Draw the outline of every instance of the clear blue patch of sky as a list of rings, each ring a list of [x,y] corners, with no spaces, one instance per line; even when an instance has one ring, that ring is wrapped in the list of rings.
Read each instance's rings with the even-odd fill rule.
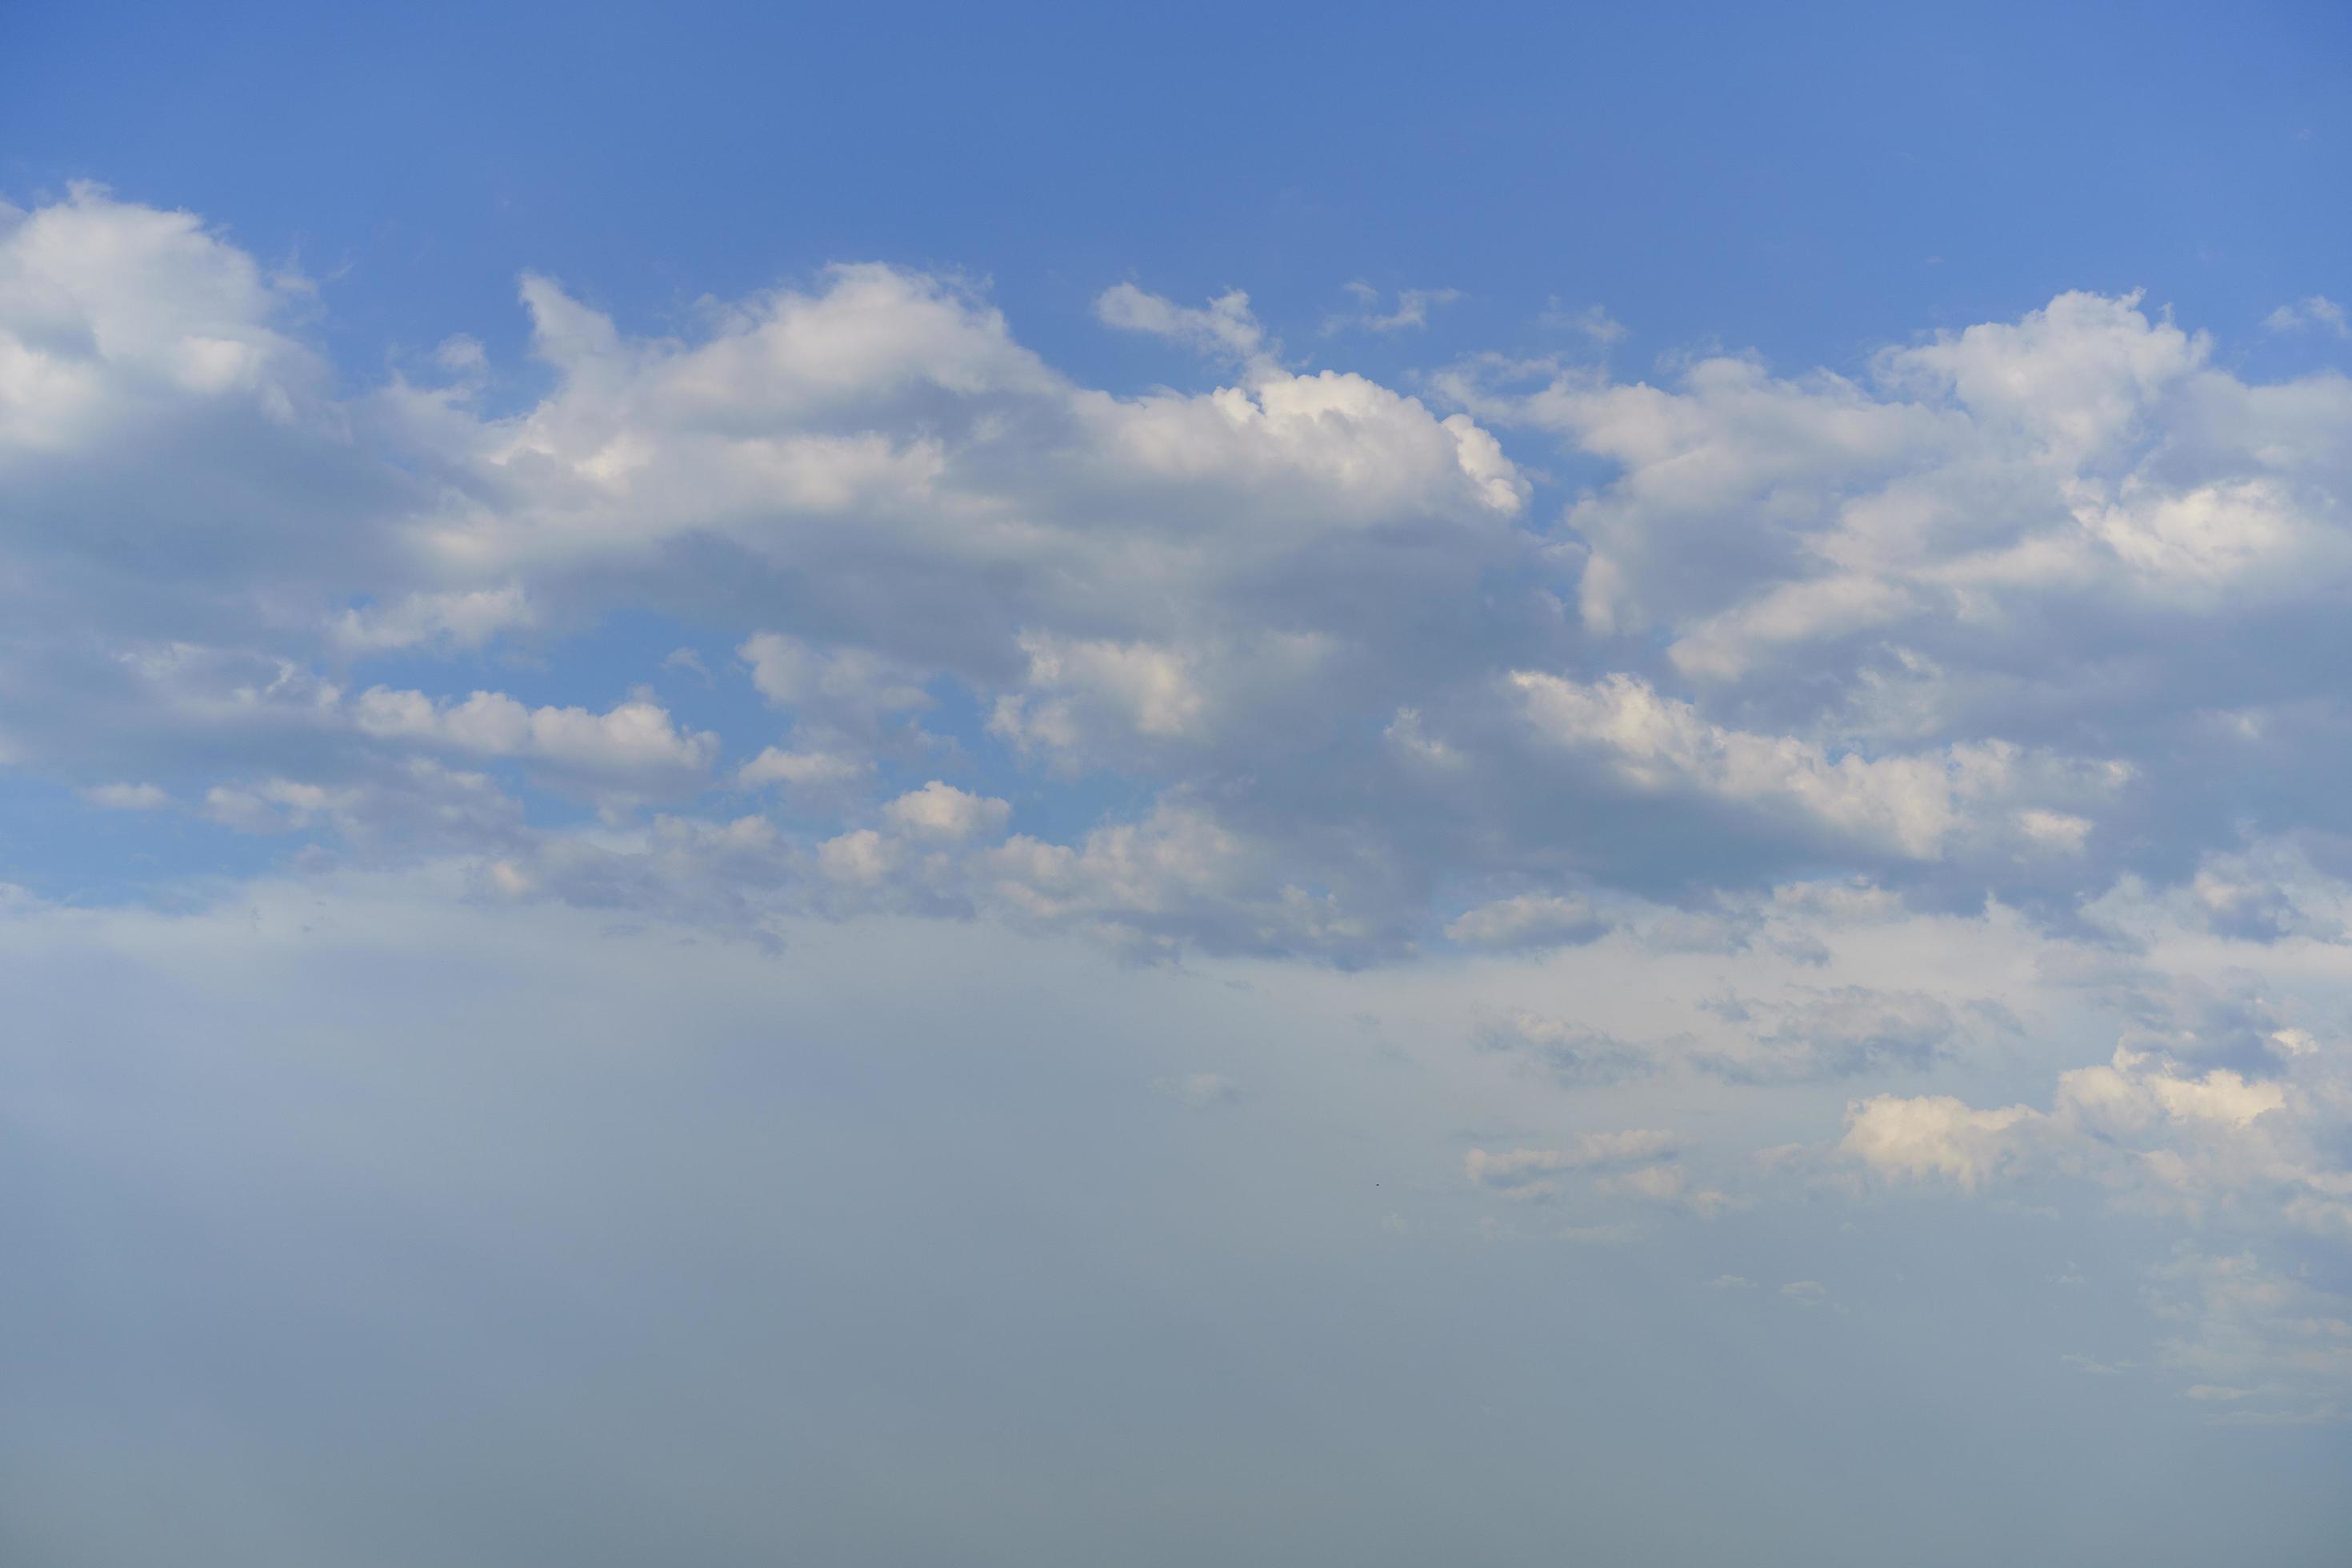
[[[515,274],[542,268],[641,322],[857,257],[960,269],[990,279],[1027,342],[1110,385],[1154,377],[1150,352],[1096,329],[1086,307],[1099,288],[1128,277],[1183,300],[1244,286],[1295,346],[1344,300],[1343,283],[1465,289],[1431,334],[1349,340],[1346,358],[1372,374],[1423,360],[1431,342],[1519,343],[1547,302],[1606,305],[1655,349],[1718,340],[1759,347],[1777,363],[1849,364],[1872,345],[1925,328],[2011,315],[2065,288],[2145,288],[2201,325],[2245,331],[2280,300],[2343,287],[2352,158],[2352,13],[2336,5],[1535,7],[807,7],[419,5],[394,8],[82,4],[10,6],[0,46],[22,63],[0,108],[0,184],[21,200],[83,176],[206,214],[266,258],[293,258],[328,283],[328,336],[354,374],[461,330],[509,354],[522,339]]]

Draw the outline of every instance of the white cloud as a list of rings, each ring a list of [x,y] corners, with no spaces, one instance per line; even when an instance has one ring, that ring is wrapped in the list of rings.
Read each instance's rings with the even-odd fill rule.
[[[817,858],[823,875],[837,882],[870,886],[882,882],[893,869],[898,858],[898,846],[872,829],[857,829],[832,837],[819,846]]]
[[[2343,306],[2324,296],[2314,295],[2277,308],[2264,319],[2263,327],[2273,332],[2316,331],[2327,332],[2338,338],[2352,337],[2352,325]]]
[[[1444,928],[1447,937],[1466,946],[1497,949],[1539,948],[1592,941],[1611,929],[1612,924],[1588,899],[1546,894],[1525,894],[1480,905],[1455,918]]]
[[[1903,1097],[1881,1095],[1850,1103],[1841,1151],[1878,1170],[1904,1176],[1944,1176],[1967,1188],[1976,1188],[2023,1155],[2038,1114],[2022,1105],[1979,1111],[1949,1096]]]
[[[86,445],[144,419],[157,399],[232,400],[254,406],[276,423],[291,423],[313,400],[324,370],[314,356],[273,325],[307,290],[298,279],[267,279],[250,258],[207,229],[196,216],[119,202],[95,184],[77,184],[64,201],[24,212],[0,205],[0,459],[15,449],[39,453]]]
[[[772,703],[804,713],[816,722],[860,735],[871,735],[893,716],[929,708],[934,700],[924,688],[923,671],[905,662],[858,648],[820,649],[800,639],[764,631],[746,639],[736,651],[749,664],[754,687]]]
[[[2039,310],[1905,341],[1832,374],[1710,351],[1622,381],[1605,310],[1550,311],[1555,339],[1402,379],[1296,367],[1241,290],[1188,306],[1121,284],[1094,300],[1097,320],[1207,355],[1192,384],[1115,394],[1044,360],[970,279],[862,263],[637,324],[540,275],[520,286],[538,370],[514,379],[470,336],[332,366],[319,299],[204,223],[83,188],[32,212],[0,211],[0,717],[9,773],[89,836],[93,886],[0,892],[9,929],[89,933],[269,1006],[241,921],[301,929],[299,973],[400,973],[401,941],[466,946],[446,994],[533,962],[586,979],[505,1033],[562,1041],[640,958],[682,1018],[728,975],[730,1029],[879,952],[890,973],[772,1067],[843,1085],[941,1061],[954,1132],[877,1183],[937,1194],[970,1123],[1001,1141],[986,1051],[1031,1052],[1006,1105],[1113,1089],[1019,1124],[1055,1148],[1013,1209],[1122,1139],[1231,1145],[1187,1202],[1273,1158],[1352,1205],[1326,1228],[1405,1255],[1516,1199],[1560,1201],[1556,1238],[1657,1247],[1657,1273],[1842,1310],[1810,1270],[1857,1280],[1897,1212],[1969,1268],[1958,1198],[2070,1229],[2022,1277],[2084,1312],[2146,1262],[2154,1345],[2063,1325],[2085,1373],[2175,1380],[2199,1418],[2305,1422],[2352,1410],[2338,1258],[2352,1235],[2352,1092],[2342,1001],[2352,970],[2345,606],[2352,598],[2352,382],[2332,372],[2252,382],[2236,354],[2136,295],[2061,294]],[[1810,1262],[1765,1256],[1822,1212],[1712,1232],[1725,1258],[1674,1249],[1696,1218],[1803,1201],[1853,1203],[1861,1229]],[[938,1056],[897,1008],[1017,982],[1019,1023]],[[1238,1103],[1231,1078],[1140,1065],[1260,1032],[1247,1119],[1155,1117],[1137,1084],[1189,1110]],[[1407,348],[1454,291],[1357,289],[1349,325]],[[1330,1136],[1253,1149],[1246,1123],[1301,1105]],[[2343,335],[2343,310],[2314,297],[2269,325]],[[142,877],[173,912],[89,901]],[[347,889],[401,885],[401,921]],[[1266,1221],[1289,1258],[1311,1215]],[[1077,1010],[1065,972],[1118,1002]],[[885,1016],[889,1059],[851,1058]],[[122,972],[100,951],[58,984]]]
[[[601,714],[578,707],[529,707],[503,694],[478,690],[461,702],[437,700],[422,692],[374,687],[352,700],[352,721],[361,731],[379,739],[412,741],[483,755],[528,758],[591,774],[623,778],[698,773],[709,768],[719,742],[715,733],[682,731],[661,706],[643,697],[625,701]]]
[[[1146,644],[1070,640],[1029,633],[1020,642],[1029,665],[1024,690],[999,697],[989,720],[990,731],[1024,748],[1039,748],[1075,759],[1126,735],[1155,742],[1198,737],[1206,717],[1207,700],[1195,678],[1193,659],[1180,650]]]
[[[972,795],[934,779],[919,789],[900,796],[883,806],[884,816],[898,832],[915,838],[951,843],[982,836],[1001,836],[1010,817],[1011,806],[1003,800]]]
[[[331,625],[331,637],[337,647],[349,653],[370,653],[437,644],[464,650],[478,647],[503,630],[533,624],[534,615],[521,587],[512,586],[436,594],[412,594],[392,606],[347,610]]]
[[[1937,859],[1982,802],[2005,802],[2030,789],[2080,798],[2096,794],[2126,775],[2115,766],[2071,764],[1998,741],[1948,746],[1935,753],[1872,758],[1856,752],[1832,757],[1825,746],[1803,739],[1737,731],[1706,720],[1694,704],[1664,696],[1637,678],[1616,674],[1593,684],[1524,669],[1507,678],[1525,702],[1528,720],[1546,739],[1600,759],[1622,785],[1646,793],[1678,793],[1795,815],[1838,833],[1912,858]]]
[[[1265,334],[1250,309],[1248,296],[1236,289],[1211,300],[1205,308],[1184,307],[1125,282],[1105,290],[1095,300],[1095,314],[1108,326],[1167,338],[1245,363],[1258,359],[1265,347]]]

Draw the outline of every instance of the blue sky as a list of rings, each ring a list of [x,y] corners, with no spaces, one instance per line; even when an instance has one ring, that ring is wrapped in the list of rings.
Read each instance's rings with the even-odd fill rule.
[[[0,26],[17,79],[0,110],[0,1546],[32,1563],[2336,1563],[2352,1398],[2352,22],[2326,6],[1343,11],[176,8],[20,6]]]

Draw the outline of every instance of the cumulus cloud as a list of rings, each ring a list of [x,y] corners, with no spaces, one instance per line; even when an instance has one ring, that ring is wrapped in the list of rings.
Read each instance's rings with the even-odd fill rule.
[[[1882,1095],[1851,1104],[1842,1151],[1883,1172],[1909,1176],[1939,1175],[1973,1189],[2021,1153],[2025,1139],[2013,1133],[2034,1121],[2036,1113],[2022,1106],[1979,1111],[1949,1096],[1904,1097]]]
[[[897,830],[913,838],[941,842],[960,842],[978,835],[1001,835],[1011,816],[1010,805],[1003,800],[979,796],[934,779],[919,789],[900,796],[883,806],[884,815]]]
[[[1411,356],[1459,294],[1347,284],[1343,313],[1282,321],[1270,290],[1174,298],[1094,277],[1070,302],[1170,385],[1097,385],[953,269],[846,262],[649,319],[597,306],[613,279],[523,275],[512,297],[530,365],[426,321],[410,349],[351,344],[336,300],[204,218],[78,186],[0,221],[0,765],[26,809],[0,921],[86,943],[68,985],[132,973],[121,952],[269,1001],[248,941],[265,920],[302,931],[284,973],[328,988],[440,942],[492,1001],[549,953],[596,983],[487,1026],[487,1038],[568,1041],[623,993],[725,1011],[729,1089],[807,1071],[778,1105],[944,1108],[914,1167],[748,1116],[760,1151],[867,1166],[925,1197],[974,1168],[960,1139],[1068,1133],[1009,1212],[1013,1258],[1059,1223],[1032,1203],[1117,1140],[1213,1143],[1243,1163],[1180,1194],[1288,1165],[1353,1206],[1251,1215],[1292,1257],[1305,1219],[1403,1258],[1470,1226],[1664,1250],[1712,1219],[1711,1257],[1559,1273],[1701,1279],[1785,1341],[1910,1289],[1829,1227],[1932,1227],[1969,1268],[1961,1203],[2073,1228],[2021,1274],[2037,1300],[2143,1309],[2020,1363],[2178,1386],[2186,1420],[2319,1423],[2352,1411],[2343,1247],[2352,1243],[2352,796],[2351,383],[2336,368],[2264,378],[2248,365],[2340,358],[2346,310],[2310,295],[2262,324],[2299,342],[2253,356],[2139,294],[2060,293],[1809,368],[1712,348],[1630,370],[1622,323],[1582,298],[1438,372],[1357,373],[1347,355]],[[1268,1088],[1140,1062],[1261,1031]],[[918,1008],[1014,976],[1001,1030],[921,1027]],[[81,1140],[90,1066],[79,1052],[25,1129]],[[744,1056],[740,1020],[768,1017],[790,995],[796,1048]],[[887,972],[828,1013],[806,1002],[879,949]],[[1298,1106],[1325,1135],[1241,1145]],[[695,1156],[669,1174],[731,1182],[758,1163]],[[1091,1207],[1150,1221],[1157,1195],[1089,1194]],[[402,888],[402,913],[345,896],[360,881]],[[881,1021],[892,1051],[824,1056]]]
[[[861,648],[817,649],[801,639],[772,632],[761,632],[745,640],[736,651],[748,666],[754,688],[772,704],[802,715],[804,723],[870,741],[897,715],[918,712],[934,704],[924,685],[924,672],[908,663]]]
[[[698,775],[709,768],[719,747],[716,733],[681,731],[667,710],[648,699],[633,699],[600,714],[582,708],[547,706],[532,709],[504,694],[478,690],[459,703],[436,700],[420,691],[373,687],[352,700],[352,723],[364,734],[382,740],[410,741],[482,755],[529,758],[591,775],[616,779],[658,780],[667,775]]]
[[[1874,1095],[1851,1102],[1838,1153],[1859,1169],[1900,1186],[1919,1183],[1965,1193],[2057,1194],[2085,1187],[2112,1209],[2176,1222],[2201,1239],[2153,1273],[2148,1296],[2165,1330],[2154,1365],[2179,1378],[2190,1400],[2231,1406],[2213,1418],[2242,1424],[2337,1418],[2352,1403],[2352,1364],[2320,1325],[2352,1318],[2352,1300],[2284,1272],[2264,1258],[2312,1246],[2338,1248],[2352,1239],[2352,1170],[2346,1162],[2352,1103],[2342,1042],[2256,1016],[2254,1052],[2231,1042],[2249,1029],[2245,1010],[2191,987],[2188,995],[2124,1000],[2146,1021],[2128,1027],[2108,1060],[2059,1072],[2046,1110],[2022,1104],[1981,1108],[1952,1096]],[[2204,1066],[2217,1051],[2248,1067]]]
[[[1662,696],[1645,682],[1622,674],[1588,684],[1541,672],[1517,671],[1508,679],[1525,700],[1529,721],[1543,738],[1601,763],[1612,781],[1634,791],[1711,798],[1751,810],[1777,813],[1908,858],[1933,860],[1951,838],[1982,818],[1987,805],[2008,808],[2026,791],[2094,797],[2129,778],[2129,768],[2122,763],[2085,764],[2032,755],[2002,741],[1948,747],[1930,754],[1872,758],[1854,751],[1837,756],[1816,742],[1733,730],[1707,721],[1688,702]]]
[[[494,415],[467,390],[487,358],[468,339],[437,354],[446,387],[390,381],[346,396],[304,331],[318,301],[201,221],[79,188],[0,232],[7,470],[46,598],[8,583],[6,746],[16,762],[80,791],[150,778],[247,822],[299,820],[290,790],[393,786],[417,756],[514,765],[599,799],[601,839],[516,846],[519,885],[724,910],[915,908],[1092,932],[1132,953],[1286,952],[1351,964],[1405,958],[1435,938],[1495,953],[1609,945],[1817,962],[1811,918],[1762,900],[1770,888],[1865,879],[1926,910],[2012,906],[2054,924],[2119,918],[2116,899],[2190,900],[2219,936],[2323,941],[2326,869],[2288,879],[2245,860],[2243,799],[2285,769],[2278,824],[2318,836],[2352,829],[2318,780],[2352,753],[2321,659],[2260,658],[2273,633],[2328,647],[2352,571],[2336,528],[2352,395],[2337,374],[2247,382],[2207,337],[2137,297],[2064,293],[2035,310],[1889,346],[1852,375],[1777,372],[1751,355],[1703,354],[1643,383],[1550,361],[1490,355],[1433,381],[1454,411],[1343,370],[1293,371],[1239,291],[1185,306],[1121,283],[1097,300],[1104,322],[1202,347],[1234,384],[1120,395],[1085,385],[1025,347],[980,285],[951,274],[855,263],[699,310],[678,334],[641,334],[544,275],[520,285],[544,395]],[[724,639],[787,732],[736,735],[567,679],[575,638],[635,605],[656,604]],[[1993,1027],[1948,994],[1748,1031],[1753,1077],[1914,1070]],[[961,749],[1084,795],[1048,836],[946,809]],[[741,805],[701,792],[772,788],[807,820],[763,849],[688,853],[626,813],[660,797],[719,846]],[[417,657],[550,660],[530,698],[416,674]],[[1540,517],[1530,449],[1552,443],[1595,479]],[[1628,1065],[1612,1046],[1561,1037],[1525,1047],[1568,1078]],[[1400,327],[1440,302],[1428,289],[1377,307]]]
[[[71,449],[137,425],[181,400],[219,400],[247,405],[274,423],[293,423],[306,412],[325,373],[320,360],[278,324],[309,290],[298,278],[267,276],[252,258],[209,229],[197,216],[116,201],[102,186],[75,184],[66,200],[26,211],[0,206],[0,451],[17,457]]]
[[[1113,879],[1130,910],[1192,908],[1174,926],[1245,949],[1321,931],[1303,951],[1405,953],[1422,932],[1496,951],[1586,941],[1612,893],[1668,894],[1702,924],[1707,879],[1730,895],[1795,865],[1895,876],[1947,902],[1989,889],[2053,911],[2131,873],[2179,887],[2187,859],[2224,847],[2231,779],[2351,747],[2307,673],[2244,656],[2251,624],[2327,626],[2348,565],[2329,526],[2352,395],[2325,373],[2264,386],[2221,370],[2210,341],[2131,296],[2063,295],[2038,310],[1887,348],[1858,377],[1775,374],[1751,357],[1701,357],[1657,386],[1554,365],[1533,388],[1455,375],[1454,415],[1354,374],[1287,371],[1239,294],[1186,307],[1120,284],[1097,302],[1105,321],[1207,345],[1243,370],[1240,384],[1120,397],[1080,385],[1022,345],[977,286],[952,276],[858,264],[708,310],[684,337],[638,337],[543,276],[520,289],[551,390],[496,418],[455,392],[394,384],[343,402],[299,326],[312,301],[199,221],[81,191],[9,222],[0,307],[18,381],[84,389],[16,399],[12,452],[36,517],[89,506],[94,486],[151,481],[96,458],[97,420],[135,417],[205,447],[156,447],[157,461],[263,503],[212,510],[205,481],[121,515],[166,518],[209,559],[205,574],[148,580],[110,545],[69,579],[168,632],[181,664],[276,666],[263,700],[179,702],[159,728],[92,618],[27,613],[1,653],[23,689],[61,693],[9,714],[10,749],[83,788],[163,768],[173,732],[246,726],[215,778],[302,775],[294,710],[329,688],[361,740],[471,755],[691,782],[713,774],[719,741],[655,709],[415,689],[342,670],[403,651],[473,656],[528,632],[539,647],[640,592],[724,625],[789,735],[747,738],[731,780],[849,814],[877,764],[946,754],[922,726],[967,696],[984,714],[981,741],[1065,778],[1112,771],[1164,797],[1165,816],[1280,863],[1228,879],[1191,857],[1159,863],[1192,892]],[[1548,536],[1526,526],[1534,483],[1496,429],[1559,441],[1605,472]],[[2312,931],[2250,883],[2201,882],[2217,930]],[[1045,853],[1014,905],[1071,907]],[[2185,748],[2221,757],[2221,775],[2171,765]],[[458,344],[440,369],[472,375],[483,356]]]

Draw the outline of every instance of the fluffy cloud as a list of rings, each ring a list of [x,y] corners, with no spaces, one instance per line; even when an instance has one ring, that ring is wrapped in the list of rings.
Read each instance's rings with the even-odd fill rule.
[[[884,815],[898,830],[912,837],[940,842],[961,842],[980,834],[1001,835],[1010,816],[1010,805],[1003,800],[979,796],[934,779],[919,790],[904,795],[884,805]]]
[[[534,830],[501,851],[520,889],[742,913],[751,932],[782,909],[911,908],[1089,931],[1131,952],[1297,953],[1350,964],[1403,958],[1441,934],[1456,949],[1561,952],[1590,942],[1812,962],[1808,916],[1768,889],[1851,886],[1927,910],[2011,906],[2054,929],[2114,918],[2125,902],[2189,900],[2216,934],[2324,936],[2326,868],[2292,882],[2244,860],[2250,800],[2267,844],[2352,830],[2326,780],[2352,749],[2322,658],[2262,658],[2255,630],[2329,649],[2352,572],[2339,540],[2352,384],[2330,373],[2249,383],[2208,340],[2137,298],[2064,294],[2033,311],[1886,348],[1855,375],[1778,374],[1749,356],[1700,356],[1652,384],[1496,354],[1430,380],[1433,403],[1339,369],[1298,369],[1239,293],[1183,306],[1122,283],[1097,300],[1101,321],[1207,349],[1229,384],[1125,394],[1085,385],[1039,358],[969,279],[864,263],[700,310],[677,336],[640,335],[539,275],[520,288],[546,392],[509,411],[484,408],[485,352],[453,339],[428,369],[344,397],[304,329],[320,302],[201,222],[81,189],[0,232],[0,328],[23,571],[8,582],[6,754],[100,804],[126,778],[226,821],[333,824],[335,792],[411,789],[415,761],[519,770],[599,800],[599,828]],[[1948,990],[1908,1001],[1828,1001],[1676,1057],[1735,1078],[1916,1070],[1997,1029]],[[573,672],[611,611],[644,605],[687,622],[776,712],[781,737]],[[1570,1020],[1525,1050],[1559,1077],[1621,1063],[1610,1031]],[[1058,801],[1052,835],[1008,837],[997,775],[1031,771]],[[1546,519],[1528,449],[1549,442],[1596,479]],[[726,787],[772,791],[805,820],[746,837]],[[527,701],[484,668],[507,660],[549,672]],[[661,797],[671,827],[629,816]]]
[[[2279,1021],[2269,1005],[2184,984],[2119,998],[2134,1018],[2108,1060],[2060,1071],[2045,1110],[2023,1104],[1980,1108],[1955,1096],[1877,1094],[1850,1102],[1839,1157],[1879,1180],[2058,1202],[2084,1188],[2112,1209],[2175,1223],[2196,1240],[2153,1271],[2147,1296],[2165,1329],[2155,1364],[2184,1381],[2190,1400],[2226,1406],[2211,1418],[2236,1424],[2339,1419],[2352,1407],[2352,1363],[2327,1325],[2352,1318],[2352,1299],[2284,1269],[2278,1260],[2315,1247],[2337,1253],[2352,1237],[2352,1169],[2345,1156],[2352,1117],[2352,1080],[2343,1043]],[[2218,1053],[2243,1066],[2206,1065]]]
[[[100,187],[77,184],[67,200],[26,212],[0,204],[0,453],[15,460],[80,447],[129,431],[181,403],[213,400],[250,405],[269,420],[289,425],[312,409],[326,371],[319,359],[277,325],[309,291],[299,278],[267,276],[252,258],[208,230],[195,216],[116,202]]]
[[[2021,1106],[1979,1111],[1949,1096],[1907,1098],[1884,1094],[1849,1106],[1847,1129],[1840,1150],[1878,1170],[1905,1176],[1941,1176],[1973,1189],[2021,1152],[2017,1129],[2033,1122],[2035,1113]]]
[[[2219,369],[2211,343],[2130,299],[2067,294],[2035,312],[1886,350],[1861,378],[1775,375],[1749,358],[1700,359],[1659,386],[1570,370],[1527,392],[1468,371],[1433,384],[1465,406],[1452,415],[1354,374],[1294,371],[1241,297],[1185,308],[1122,284],[1097,303],[1106,322],[1206,344],[1239,368],[1234,385],[1120,395],[1079,385],[1026,350],[975,287],[952,277],[858,265],[706,311],[685,337],[636,337],[544,277],[521,288],[551,389],[512,415],[478,410],[478,347],[441,356],[446,386],[394,384],[340,404],[299,327],[314,302],[198,222],[85,192],[12,220],[0,311],[27,374],[85,380],[117,415],[241,433],[173,472],[278,491],[238,522],[272,549],[191,581],[79,574],[83,628],[28,610],[1,652],[30,691],[5,718],[12,754],[82,789],[144,776],[175,800],[273,778],[332,789],[396,774],[415,750],[524,764],[585,789],[684,796],[720,777],[824,816],[798,850],[830,850],[834,888],[1087,926],[1129,946],[1400,957],[1431,936],[1488,951],[1557,949],[1624,925],[1623,896],[1666,900],[1634,940],[1736,952],[1769,926],[1723,912],[1796,868],[1881,878],[1945,908],[1994,892],[2053,917],[2115,885],[2191,889],[2219,930],[2305,931],[2309,916],[2222,866],[2236,784],[2298,752],[2352,760],[2352,732],[2308,680],[2230,651],[2242,616],[2314,626],[2343,577],[2330,525],[2352,395],[2330,374],[2257,386]],[[519,638],[556,653],[613,605],[662,603],[727,637],[789,733],[733,738],[678,722],[656,699],[550,701],[369,679],[351,668],[403,653],[481,659]],[[976,742],[1076,786],[1108,772],[1139,805],[1055,840],[1003,838],[993,820],[949,833],[866,795],[889,767],[950,789],[959,744],[928,731],[963,710]],[[1616,470],[1545,535],[1527,526],[1532,482],[1494,426],[1528,429]],[[1801,1059],[1915,1063],[1937,1053],[1916,1018],[1900,1027],[1814,1028]],[[53,498],[100,484],[93,425],[20,437]],[[204,531],[204,489],[182,479],[132,510]],[[135,654],[95,629],[135,600],[172,605]],[[2325,800],[2301,792],[2308,826],[2332,827]]]
[[[2017,801],[2028,792],[2076,798],[2094,795],[2131,776],[2125,763],[2070,764],[1999,742],[1946,747],[1931,754],[1870,758],[1855,752],[1833,757],[1823,745],[1801,738],[1738,731],[1705,720],[1693,704],[1665,698],[1636,678],[1618,674],[1593,684],[1541,673],[1518,671],[1508,679],[1525,700],[1529,721],[1543,738],[1601,762],[1614,782],[1637,792],[1711,798],[1752,810],[1774,812],[1906,858],[1935,859],[1955,834],[1983,820],[1989,807],[2015,822]]]
[[[597,777],[657,779],[667,775],[698,775],[709,767],[719,745],[713,732],[682,732],[659,704],[641,699],[624,702],[601,714],[576,707],[529,707],[504,694],[477,691],[460,702],[437,701],[421,692],[375,687],[359,694],[352,702],[352,723],[363,733],[376,739],[407,741],[482,755],[529,758]]]

